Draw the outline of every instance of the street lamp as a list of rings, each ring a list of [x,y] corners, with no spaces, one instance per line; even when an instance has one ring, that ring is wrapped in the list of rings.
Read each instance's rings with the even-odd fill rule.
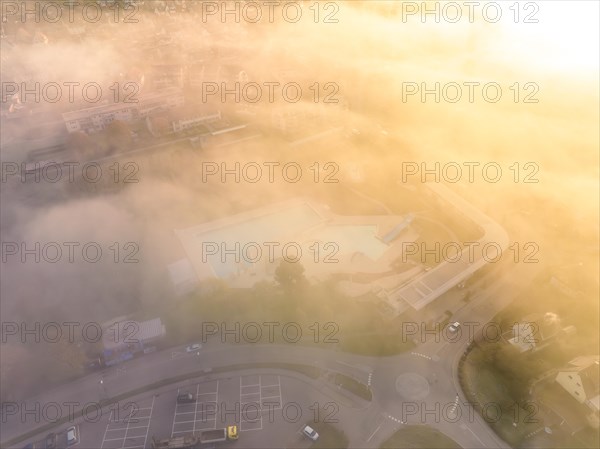
[[[104,395],[104,398],[107,398],[108,396],[105,383],[104,383],[103,379],[100,379],[99,381],[99,385],[102,387],[102,391]]]

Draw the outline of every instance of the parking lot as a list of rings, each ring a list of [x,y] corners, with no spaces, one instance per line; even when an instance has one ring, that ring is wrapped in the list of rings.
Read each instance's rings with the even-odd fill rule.
[[[218,447],[254,447],[273,448],[290,446],[307,447],[311,445],[299,432],[303,425],[314,421],[314,403],[327,401],[319,391],[292,377],[269,374],[248,375],[236,375],[190,380],[112,405],[75,422],[80,433],[77,448],[124,449],[143,449],[152,447],[152,438],[162,439],[197,434],[205,430],[219,429],[231,425],[238,425],[239,440],[218,443]],[[177,402],[178,394],[192,393],[194,402],[185,403]]]
[[[120,408],[116,408],[110,411],[108,420],[101,445],[101,449],[116,449],[120,448],[135,449],[142,449],[146,447],[155,399],[155,397],[138,402],[127,404]]]
[[[216,425],[218,408],[218,400],[219,380],[201,384],[197,384],[195,389],[186,388],[185,391],[194,394],[196,401],[195,403],[176,403],[171,436],[172,437],[195,433],[202,430],[216,429]],[[177,390],[178,396],[184,389],[180,388]]]
[[[263,419],[264,415],[269,413],[269,409],[273,411],[282,409],[281,382],[280,376],[244,376],[240,377],[240,413],[239,428],[240,432],[255,430],[262,430],[263,426]]]

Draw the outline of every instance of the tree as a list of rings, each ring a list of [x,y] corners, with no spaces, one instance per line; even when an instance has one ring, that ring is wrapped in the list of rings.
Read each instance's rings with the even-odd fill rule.
[[[286,291],[290,291],[299,289],[303,287],[307,284],[307,280],[304,274],[305,270],[301,263],[297,262],[293,263],[285,260],[282,260],[276,269],[274,277],[276,282]]]
[[[67,338],[61,338],[56,344],[52,346],[53,352],[56,360],[65,364],[72,373],[81,374],[87,358],[81,346],[73,342],[67,341]]]
[[[74,132],[69,135],[66,142],[66,147],[71,153],[75,159],[83,161],[94,160],[98,155],[98,148],[92,139],[84,132]]]
[[[526,396],[532,381],[541,373],[539,360],[530,353],[520,353],[514,346],[507,344],[497,343],[498,349],[495,355],[494,364],[498,372],[502,374],[507,381],[511,396],[516,400],[520,400]]]
[[[127,123],[119,120],[113,120],[106,128],[105,133],[107,145],[107,155],[114,154],[119,152],[131,145],[132,138],[131,137],[131,131]]]

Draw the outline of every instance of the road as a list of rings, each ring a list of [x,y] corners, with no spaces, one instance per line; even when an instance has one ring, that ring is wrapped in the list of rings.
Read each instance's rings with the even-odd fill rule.
[[[338,351],[334,348],[318,348],[290,345],[230,345],[219,343],[204,345],[201,358],[182,356],[182,352],[167,350],[150,354],[96,374],[92,374],[28,400],[27,404],[59,404],[67,415],[66,404],[73,403],[84,405],[108,397],[113,397],[173,376],[245,363],[289,363],[316,366],[351,376],[364,383],[371,382],[373,400],[365,409],[364,418],[359,422],[342,424],[349,437],[352,447],[377,447],[403,424],[428,424],[441,431],[465,448],[509,448],[507,444],[497,437],[477,413],[469,413],[462,404],[467,401],[458,383],[457,370],[458,361],[469,343],[469,336],[464,333],[456,341],[431,335],[423,339],[411,353],[381,358],[362,356]],[[537,266],[515,265],[506,274],[475,294],[470,302],[457,311],[453,319],[463,322],[469,321],[484,324],[514,299],[523,285],[539,271]],[[15,415],[6,417],[2,424],[2,439],[6,441],[39,427],[42,423]],[[512,279],[518,279],[518,286]],[[452,406],[458,401],[459,406]]]

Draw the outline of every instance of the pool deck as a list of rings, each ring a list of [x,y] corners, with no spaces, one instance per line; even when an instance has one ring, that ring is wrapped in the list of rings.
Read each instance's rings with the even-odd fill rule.
[[[253,242],[260,246],[265,242],[298,243],[302,249],[302,263],[309,279],[323,279],[334,273],[384,273],[390,271],[390,264],[401,256],[402,242],[415,241],[419,236],[413,229],[406,229],[394,242],[387,244],[382,241],[383,237],[400,224],[406,217],[389,215],[373,216],[342,216],[334,214],[325,206],[317,204],[305,198],[298,198],[284,202],[226,217],[188,228],[175,231],[200,281],[217,277],[225,280],[233,287],[250,287],[260,280],[272,278],[277,263],[261,259],[256,263],[236,262],[234,255],[228,255],[222,260],[221,254],[211,256],[202,254],[205,245],[210,242],[232,248],[236,243],[241,246]],[[315,260],[315,253],[309,248],[319,242],[320,255]],[[335,243],[335,254],[323,244]],[[336,261],[327,263],[324,258],[329,255]]]
[[[222,243],[228,250],[236,243],[241,246],[252,241],[260,246],[267,242],[276,242],[282,245],[290,242],[297,243],[303,251],[301,261],[309,280],[323,280],[334,274],[382,274],[371,282],[340,281],[340,288],[355,297],[372,291],[398,315],[409,309],[420,310],[470,276],[488,263],[476,250],[474,258],[468,247],[464,248],[457,260],[444,261],[428,271],[422,266],[407,260],[405,269],[397,269],[405,244],[417,241],[420,233],[406,221],[408,216],[383,215],[363,216],[343,216],[335,214],[326,206],[318,204],[305,197],[290,200],[215,220],[175,232],[185,251],[199,281],[214,278],[224,279],[232,288],[248,288],[260,281],[273,279],[274,272],[281,258],[281,245],[274,261],[265,256],[253,263],[238,261],[229,253],[224,257],[203,255],[203,242]],[[505,251],[509,242],[508,234],[499,224],[444,185],[436,183],[426,183],[426,191],[443,207],[450,209],[476,224],[484,233],[478,242],[481,246],[491,243]],[[324,244],[334,242],[337,246],[335,254],[320,245],[317,259],[309,248],[316,243]],[[383,238],[396,230],[397,237],[387,245]],[[324,259],[327,254],[336,260],[326,263]],[[399,231],[398,225],[406,223]]]

